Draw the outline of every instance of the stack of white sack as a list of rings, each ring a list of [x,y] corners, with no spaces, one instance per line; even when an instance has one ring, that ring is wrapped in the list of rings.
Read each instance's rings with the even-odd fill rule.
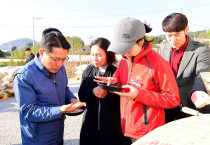
[[[3,92],[7,94],[9,96],[14,96],[13,83],[13,81],[14,77],[17,73],[22,67],[23,66],[15,66],[11,67],[5,67],[1,68],[1,71],[0,72],[2,75],[3,76],[1,80],[1,87],[3,88]]]
[[[77,66],[76,69],[76,73],[75,71],[76,76],[75,76],[77,80],[81,80],[83,72],[87,67],[89,65],[84,64],[84,65]]]
[[[2,84],[3,82],[3,80],[1,79],[3,79],[5,75],[0,72],[0,99],[4,97],[3,96],[7,93],[4,92],[5,88]]]

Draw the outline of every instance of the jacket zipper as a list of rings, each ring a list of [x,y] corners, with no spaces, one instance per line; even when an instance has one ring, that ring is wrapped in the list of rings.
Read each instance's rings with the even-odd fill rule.
[[[100,98],[99,100],[98,113],[98,119],[97,117],[98,123],[97,129],[99,132],[100,128],[100,117],[101,105]],[[100,76],[99,69],[97,67],[96,72],[96,76]]]
[[[132,69],[133,65],[134,57],[131,57],[131,61],[132,65],[131,63],[131,69],[129,77],[128,81],[129,80],[131,79]]]
[[[123,127],[124,125],[124,132],[125,130],[125,123],[127,110],[128,105],[130,101],[128,99],[128,102],[125,109],[124,118]],[[133,63],[134,57],[131,57],[131,63],[132,61],[131,69],[129,77],[128,81],[129,79],[130,81],[130,79],[132,72]],[[127,81],[127,83],[128,83],[128,82]]]
[[[53,74],[50,74],[49,77],[53,82],[54,83],[57,95],[58,96],[59,104],[61,104],[59,95],[57,89],[57,84],[55,80],[55,73],[53,78],[53,75],[52,77]],[[70,101],[70,103],[71,103],[71,102]]]
[[[100,129],[100,116],[101,104],[100,100],[99,99],[99,103],[98,114],[98,132]]]

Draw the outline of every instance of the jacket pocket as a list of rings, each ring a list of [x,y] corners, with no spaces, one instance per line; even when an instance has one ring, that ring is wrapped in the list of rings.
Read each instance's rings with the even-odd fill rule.
[[[36,137],[37,136],[38,128],[38,124],[37,123],[29,122],[28,122],[28,130],[27,134],[32,137]]]

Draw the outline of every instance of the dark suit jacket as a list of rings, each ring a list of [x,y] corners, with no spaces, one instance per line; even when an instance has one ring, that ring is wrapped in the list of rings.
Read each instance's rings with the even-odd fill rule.
[[[198,42],[194,41],[190,38],[189,37],[189,41],[184,53],[179,69],[177,74],[177,78],[176,79],[178,84],[181,101],[181,105],[189,107],[195,109],[197,108],[194,105],[191,100],[190,92],[194,90],[206,91],[204,84],[199,73],[201,72],[210,71],[210,48],[205,44]],[[171,56],[171,47],[167,40],[161,43],[160,50],[160,55],[168,61],[170,62]],[[210,112],[210,106],[208,106],[204,108],[201,110],[206,110],[205,108],[209,108],[209,114]]]
[[[29,55],[28,56],[26,60],[26,64],[27,63],[34,59],[35,55],[32,53]]]

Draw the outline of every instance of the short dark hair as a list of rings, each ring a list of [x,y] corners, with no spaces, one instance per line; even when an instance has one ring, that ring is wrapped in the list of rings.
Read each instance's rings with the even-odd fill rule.
[[[107,58],[107,64],[110,64],[108,65],[115,63],[116,63],[116,59],[115,54],[114,52],[108,51],[107,50],[110,44],[110,41],[109,40],[105,38],[100,37],[95,39],[91,42],[90,47],[90,48],[94,45],[96,45],[103,49],[105,51]]]
[[[30,48],[26,48],[25,51],[31,51],[31,49]]]
[[[52,32],[53,31],[60,32],[62,35],[61,31],[56,28],[49,28],[45,29],[42,33],[42,37],[48,33]]]
[[[65,49],[69,50],[70,49],[70,45],[67,41],[66,39],[61,32],[55,31],[51,31],[46,33],[42,36],[41,45],[40,43],[40,48],[44,49],[45,51],[49,53],[52,52],[52,47],[63,47],[61,48]],[[43,33],[45,31],[44,29]]]
[[[183,30],[185,30],[185,29],[188,25],[188,20],[186,16],[184,14],[180,13],[173,13],[169,15],[163,20],[162,24],[162,28],[164,32],[179,32]]]

